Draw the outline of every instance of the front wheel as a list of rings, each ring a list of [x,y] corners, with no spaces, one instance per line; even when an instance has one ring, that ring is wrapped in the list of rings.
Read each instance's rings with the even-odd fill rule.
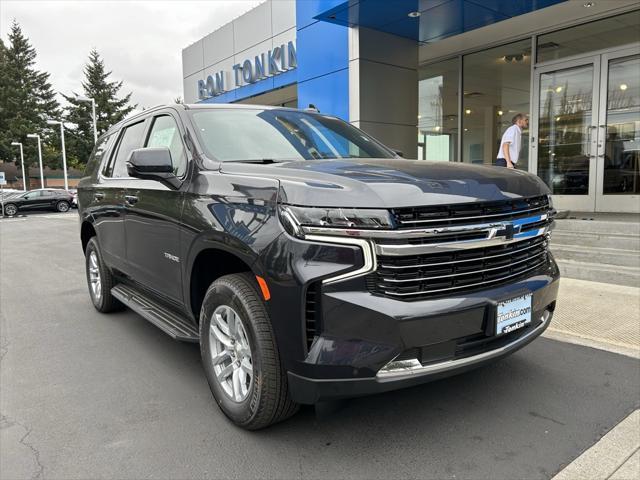
[[[85,260],[86,274],[89,291],[92,302],[95,308],[102,313],[106,313],[117,310],[122,309],[123,305],[111,294],[111,290],[116,283],[115,278],[103,260],[97,239],[94,235],[88,242],[85,252]]]
[[[200,342],[203,365],[213,395],[222,411],[237,425],[249,430],[256,430],[288,418],[296,412],[299,406],[290,399],[286,374],[281,366],[277,347],[268,314],[256,287],[255,278],[249,274],[232,274],[220,278],[211,285],[205,296],[200,316]]]

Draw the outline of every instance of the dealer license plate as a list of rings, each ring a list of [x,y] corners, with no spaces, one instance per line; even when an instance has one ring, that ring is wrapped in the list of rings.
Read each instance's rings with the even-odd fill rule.
[[[497,306],[496,335],[502,335],[522,328],[531,323],[532,295],[530,293],[504,301],[499,302]]]

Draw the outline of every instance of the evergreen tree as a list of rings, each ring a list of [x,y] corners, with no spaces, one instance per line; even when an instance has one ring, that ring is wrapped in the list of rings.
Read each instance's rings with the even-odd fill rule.
[[[60,110],[49,80],[49,73],[38,71],[35,67],[36,52],[16,21],[10,27],[7,46],[0,42],[0,160],[10,160],[18,158],[17,148],[11,146],[11,142],[21,142],[24,146],[25,167],[28,179],[29,166],[38,163],[37,143],[35,139],[27,139],[27,134],[36,133],[40,135],[42,142],[49,144],[49,148],[43,148],[43,162],[55,166],[59,161],[59,154],[58,150],[59,140],[57,133],[49,128],[46,123],[47,118],[59,118]]]
[[[104,62],[97,51],[93,49],[90,53],[88,62],[84,68],[83,95],[94,100],[96,104],[97,127],[98,137],[114,124],[126,117],[136,106],[130,104],[131,92],[119,99],[118,94],[122,87],[123,81],[108,81],[112,71],[106,71]],[[91,102],[80,101],[73,95],[68,96],[64,95],[65,100],[70,104],[66,120],[76,126],[70,129],[66,138],[67,156],[70,165],[81,167],[85,165],[94,146],[92,111]]]

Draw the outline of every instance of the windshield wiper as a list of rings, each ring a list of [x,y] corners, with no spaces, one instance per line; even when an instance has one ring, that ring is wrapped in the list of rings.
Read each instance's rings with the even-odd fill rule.
[[[249,159],[233,160],[229,160],[225,162],[232,163],[245,163],[266,164],[271,164],[281,162],[281,160],[278,160],[270,158],[264,158],[262,159]]]

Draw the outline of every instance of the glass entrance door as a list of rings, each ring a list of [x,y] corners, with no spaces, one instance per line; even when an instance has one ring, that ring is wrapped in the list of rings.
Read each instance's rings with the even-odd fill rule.
[[[536,103],[538,107],[533,133],[532,154],[536,161],[532,167],[551,189],[558,208],[577,211],[640,212],[640,57],[636,51],[625,50],[562,63],[562,69],[556,65],[538,68],[535,80]]]
[[[626,51],[615,54],[602,56],[603,71],[601,77],[601,96],[599,110],[597,157],[597,177],[602,180],[597,183],[596,211],[607,211],[640,212],[640,55],[625,55]]]
[[[562,209],[592,211],[595,207],[595,138],[597,121],[596,82],[597,65],[593,62],[568,68],[540,73],[538,78],[539,106],[537,137],[537,173],[551,189],[556,203]]]

